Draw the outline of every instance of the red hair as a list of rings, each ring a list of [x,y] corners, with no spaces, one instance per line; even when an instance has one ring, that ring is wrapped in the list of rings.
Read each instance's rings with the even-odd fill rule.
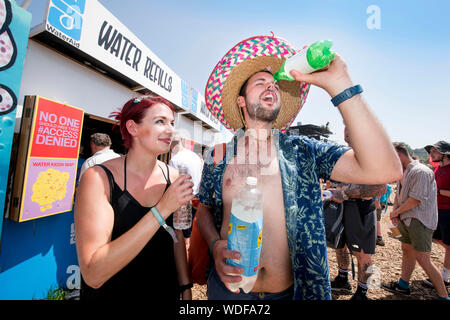
[[[126,123],[128,120],[132,120],[136,123],[140,123],[145,116],[146,111],[154,105],[160,103],[161,103],[167,106],[175,113],[175,109],[171,103],[165,99],[159,96],[153,95],[147,95],[139,97],[133,98],[126,102],[120,110],[115,112],[112,112],[109,117],[115,119],[120,127],[120,131],[124,142],[125,147],[129,149],[132,147],[132,137],[128,131],[126,127]]]

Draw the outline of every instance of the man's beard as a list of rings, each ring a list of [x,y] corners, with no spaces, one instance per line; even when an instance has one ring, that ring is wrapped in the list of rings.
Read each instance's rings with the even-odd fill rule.
[[[443,153],[442,155],[441,153],[440,157],[431,158],[432,162],[436,163],[441,162],[443,161],[444,157]]]
[[[265,122],[272,122],[276,119],[281,108],[278,105],[278,108],[273,109],[269,110],[264,108],[259,101],[258,103],[252,104],[247,104],[247,111],[250,118],[250,119],[257,120]]]

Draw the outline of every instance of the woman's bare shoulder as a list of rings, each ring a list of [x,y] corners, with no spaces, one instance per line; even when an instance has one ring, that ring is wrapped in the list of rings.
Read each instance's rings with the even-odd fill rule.
[[[107,174],[104,169],[98,166],[94,166],[87,169],[83,175],[80,181],[78,188],[79,191],[83,190],[87,190],[88,193],[95,192],[93,193],[101,192],[104,186],[106,186],[108,182],[108,178]]]

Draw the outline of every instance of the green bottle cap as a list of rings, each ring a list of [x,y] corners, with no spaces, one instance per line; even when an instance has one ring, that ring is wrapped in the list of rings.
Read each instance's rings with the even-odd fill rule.
[[[332,41],[328,40],[321,40],[314,43],[307,48],[306,59],[311,68],[316,70],[321,69],[329,65],[329,64],[335,57],[336,53],[330,50],[332,45]],[[285,71],[285,64],[287,60],[285,60],[282,65],[280,69],[273,75],[274,81],[287,80],[292,81],[295,79]]]
[[[285,71],[284,66],[285,68],[285,60],[282,64],[281,69],[276,72],[275,72],[273,76],[274,80],[274,81],[287,80],[291,81],[294,80],[292,76],[288,75]]]
[[[316,70],[321,69],[329,65],[329,64],[335,57],[336,53],[330,50],[332,45],[332,41],[328,40],[323,40],[313,43],[307,50],[307,59],[310,66]]]

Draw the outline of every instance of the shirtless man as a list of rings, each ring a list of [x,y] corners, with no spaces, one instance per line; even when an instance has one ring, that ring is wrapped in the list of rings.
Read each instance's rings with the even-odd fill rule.
[[[223,221],[220,233],[220,239],[227,239],[232,202],[235,195],[246,183],[246,176],[253,176],[258,178],[258,187],[263,195],[263,213],[270,212],[270,214],[264,214],[263,225],[263,238],[262,243],[267,244],[261,247],[259,277],[252,290],[256,292],[280,292],[291,286],[293,282],[288,246],[284,213],[282,186],[279,166],[273,139],[266,141],[258,141],[253,135],[245,135],[249,137],[247,143],[242,143],[246,139],[242,139],[238,143],[237,155],[246,154],[245,163],[240,162],[239,156],[234,157],[225,169],[223,180]],[[256,151],[256,164],[252,164],[251,155],[251,150]],[[268,154],[258,154],[259,148],[268,150]],[[289,272],[277,273],[281,269]],[[261,144],[267,144],[263,148]]]
[[[200,201],[197,224],[210,249],[214,262],[209,273],[207,294],[209,299],[331,299],[331,291],[329,278],[319,178],[329,179],[351,183],[379,184],[394,180],[402,175],[400,163],[384,130],[368,108],[364,100],[357,94],[337,105],[354,140],[354,150],[302,137],[286,135],[277,130],[288,124],[302,106],[309,84],[318,85],[334,97],[353,85],[347,73],[345,63],[338,55],[326,71],[305,76],[295,71],[291,73],[298,82],[274,81],[271,73],[263,70],[267,68],[275,71],[280,67],[264,55],[257,57],[251,56],[236,66],[226,61],[227,55],[215,67],[221,69],[223,64],[234,70],[226,78],[219,82],[213,78],[221,72],[213,72],[207,84],[207,104],[210,110],[217,110],[212,107],[212,99],[219,99],[208,89],[215,83],[225,84],[219,97],[224,116],[216,113],[216,117],[238,131],[226,147],[225,155],[217,156],[221,148],[209,151],[205,154],[215,159],[214,164],[206,158],[198,197]],[[247,176],[256,176],[263,195],[263,237],[258,277],[253,288],[247,295],[241,291],[231,292],[227,283],[240,282],[243,269],[225,263],[227,258],[239,258],[239,252],[227,250],[228,225],[232,200],[236,193],[244,184]],[[229,51],[238,54],[240,58],[247,53],[238,48],[246,48],[245,40]],[[257,37],[251,39],[254,48],[256,38],[267,48],[274,37]],[[292,114],[290,108],[294,103],[286,97],[303,97],[296,106],[297,110]],[[381,160],[372,154],[372,150],[381,150]],[[232,113],[233,108],[243,113],[241,118]],[[246,126],[246,132],[237,129]],[[288,46],[282,43],[276,42],[278,46]],[[272,47],[267,56],[275,52]],[[234,97],[234,103],[230,103],[230,97]],[[282,60],[274,56],[273,61]],[[238,78],[245,73],[244,80]],[[365,132],[371,132],[370,138]]]

